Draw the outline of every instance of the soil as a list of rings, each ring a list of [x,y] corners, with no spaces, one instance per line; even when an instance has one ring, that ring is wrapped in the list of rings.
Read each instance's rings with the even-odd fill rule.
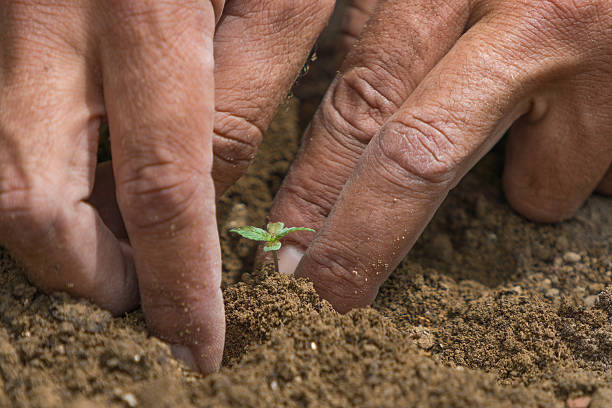
[[[254,270],[254,244],[229,234],[228,229],[245,224],[263,225],[272,199],[297,149],[300,133],[320,95],[311,89],[322,89],[334,70],[325,68],[325,47],[320,48],[323,64],[301,79],[293,97],[281,109],[247,175],[220,200],[218,212],[224,262],[224,291],[228,326],[223,369],[219,373],[203,378],[172,359],[166,344],[148,335],[140,310],[119,319],[81,299],[62,294],[45,294],[30,285],[7,251],[0,250],[0,406],[33,407],[133,407],[268,406],[459,407],[612,407],[612,199],[593,195],[573,220],[553,225],[532,224],[512,211],[504,200],[500,180],[504,146],[497,147],[452,192],[411,253],[383,287],[373,306],[341,316],[317,296],[309,282],[275,274],[269,264]]]

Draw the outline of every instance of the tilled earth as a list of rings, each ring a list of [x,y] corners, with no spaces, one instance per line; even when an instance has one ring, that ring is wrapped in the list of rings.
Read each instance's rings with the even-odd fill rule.
[[[204,379],[173,360],[166,345],[148,334],[139,310],[118,319],[83,300],[63,294],[45,294],[30,285],[6,251],[0,251],[0,406],[33,407],[133,407],[268,406],[459,407],[612,407],[612,199],[593,195],[574,219],[554,226],[531,223],[513,212],[505,202],[501,188],[503,145],[488,155],[450,195],[418,243],[381,291],[372,307],[341,316],[317,296],[309,282],[276,275],[268,265],[254,271],[254,245],[229,234],[229,229],[244,224],[263,225],[273,196],[296,151],[301,130],[333,70],[313,66],[309,75],[302,79],[293,97],[281,108],[260,153],[247,175],[220,200],[218,211],[224,261],[224,289],[228,327],[223,370]]]

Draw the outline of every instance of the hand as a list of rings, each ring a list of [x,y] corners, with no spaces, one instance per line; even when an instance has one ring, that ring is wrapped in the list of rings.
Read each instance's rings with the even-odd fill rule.
[[[174,345],[174,353],[208,373],[220,365],[224,340],[224,313],[220,286],[221,262],[215,215],[215,186],[218,195],[244,171],[278,104],[290,86],[331,11],[331,1],[312,2],[235,0],[224,6],[223,0],[179,2],[64,2],[28,1],[2,3],[0,22],[0,240],[24,265],[30,279],[43,290],[62,290],[87,298],[119,315],[141,302],[150,330]],[[106,115],[110,127],[113,163],[96,169],[97,134],[100,121]]]
[[[411,1],[389,0],[379,1],[358,42],[352,48],[311,123],[298,156],[275,201],[271,219],[319,230],[311,243],[306,233],[284,246],[279,255],[281,270],[310,278],[320,294],[342,312],[372,303],[380,286],[407,253],[450,191],[511,126],[503,184],[508,200],[515,209],[533,220],[552,223],[572,216],[594,189],[612,194],[612,33],[612,5],[604,0],[576,2],[569,0],[421,0]],[[346,25],[359,32],[359,22],[352,24]]]

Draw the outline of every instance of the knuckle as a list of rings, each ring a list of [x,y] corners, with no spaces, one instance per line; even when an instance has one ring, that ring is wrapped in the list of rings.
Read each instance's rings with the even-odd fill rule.
[[[400,183],[405,183],[410,179],[419,181],[430,187],[449,188],[458,178],[457,169],[465,155],[441,124],[419,118],[413,114],[401,120],[395,120],[386,124],[378,139],[378,151],[381,155],[378,159],[388,171],[388,173]]]
[[[309,178],[303,183],[285,183],[281,188],[283,193],[290,197],[292,202],[289,204],[296,209],[295,213],[301,218],[300,222],[304,223],[304,225],[311,225],[321,219],[327,217],[333,205],[334,201],[331,197],[335,196],[336,191],[331,191],[333,187],[317,178]],[[318,194],[312,194],[312,191],[318,191]]]
[[[220,112],[216,112],[215,117],[215,121],[213,149],[215,156],[228,163],[239,166],[247,166],[253,159],[262,140],[264,131],[247,118],[235,114]]]
[[[348,133],[362,144],[367,144],[378,130],[385,120],[389,116],[398,108],[401,98],[397,95],[392,95],[391,87],[387,86],[390,76],[382,67],[375,69],[363,67],[355,67],[343,74],[334,87],[329,98],[323,103],[322,112],[324,117],[334,130],[333,134],[343,135]]]
[[[172,225],[173,229],[184,227],[186,222],[184,215],[190,212],[204,190],[206,177],[184,166],[180,166],[174,161],[165,162],[143,163],[137,166],[129,163],[130,169],[119,173],[124,176],[117,180],[117,196],[120,207],[125,216],[125,220],[127,224],[139,229],[148,229],[163,226]]]

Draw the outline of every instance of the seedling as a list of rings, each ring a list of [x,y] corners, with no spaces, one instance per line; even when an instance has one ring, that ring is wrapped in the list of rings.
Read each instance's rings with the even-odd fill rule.
[[[305,231],[316,232],[312,229],[303,227],[292,227],[286,228],[282,222],[267,223],[267,231],[253,226],[247,226],[231,229],[230,231],[238,234],[245,238],[257,241],[261,241],[265,242],[264,247],[264,252],[272,252],[274,260],[274,264],[276,272],[279,273],[278,256],[277,252],[282,246],[280,239],[293,232],[298,231]]]

